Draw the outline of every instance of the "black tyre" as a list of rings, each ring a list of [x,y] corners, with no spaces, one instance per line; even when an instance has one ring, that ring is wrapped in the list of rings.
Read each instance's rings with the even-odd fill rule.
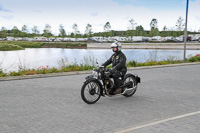
[[[100,98],[101,94],[101,89],[100,85],[97,81],[93,80],[91,81],[86,81],[83,85],[81,91],[81,96],[83,101],[88,104],[93,104],[97,102]]]
[[[127,92],[128,93],[122,94],[126,97],[130,97],[136,92],[137,88],[137,83],[136,79],[134,75],[126,75],[124,79],[124,84],[129,83],[127,82],[132,82],[133,84],[132,88],[127,88],[131,90]]]

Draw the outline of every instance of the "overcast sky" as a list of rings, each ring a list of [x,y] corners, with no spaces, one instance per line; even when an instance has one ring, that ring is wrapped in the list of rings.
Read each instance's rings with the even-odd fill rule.
[[[102,32],[104,24],[109,21],[111,25],[112,30],[127,30],[128,25],[131,18],[133,18],[138,25],[142,25],[146,31],[150,29],[150,23],[153,18],[155,18],[158,20],[158,24],[159,30],[162,30],[165,25],[170,29],[174,29],[176,24],[177,19],[181,16],[185,19],[186,4],[186,0],[0,0],[0,27],[4,26],[8,29],[12,29],[16,25],[21,31],[21,28],[24,24],[28,26],[30,32],[31,32],[31,28],[35,25],[39,27],[40,31],[44,30],[45,24],[49,24],[52,28],[52,33],[57,35],[59,32],[59,25],[62,23],[67,33],[72,32],[72,25],[76,22],[81,33],[85,33],[85,28],[88,22],[92,25],[93,32]],[[188,30],[196,31],[200,30],[200,0],[190,0],[189,7]]]

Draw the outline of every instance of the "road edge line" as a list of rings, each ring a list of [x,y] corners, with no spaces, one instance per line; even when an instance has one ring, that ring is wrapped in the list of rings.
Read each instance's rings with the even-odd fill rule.
[[[200,114],[200,111],[196,111],[198,112],[193,112],[186,114],[181,115],[169,118],[158,121],[152,122],[147,124],[141,125],[134,127],[119,131],[115,132],[116,133],[124,133],[132,131],[143,128],[155,125],[166,122],[182,118],[194,115]]]

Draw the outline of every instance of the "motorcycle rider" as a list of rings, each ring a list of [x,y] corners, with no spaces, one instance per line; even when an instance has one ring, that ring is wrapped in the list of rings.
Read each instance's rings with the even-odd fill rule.
[[[122,51],[121,52],[122,47],[120,42],[116,41],[115,42],[111,44],[111,47],[114,53],[106,62],[101,65],[106,67],[112,63],[112,69],[110,71],[111,76],[114,80],[114,84],[113,91],[114,94],[118,94],[122,92],[122,88],[120,88],[120,85],[121,79],[119,79],[125,75],[127,71],[126,62],[126,57]]]

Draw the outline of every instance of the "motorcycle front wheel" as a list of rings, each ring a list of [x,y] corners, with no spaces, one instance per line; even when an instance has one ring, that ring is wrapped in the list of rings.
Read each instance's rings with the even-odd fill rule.
[[[101,94],[101,89],[99,83],[96,81],[86,81],[83,85],[81,91],[81,97],[84,102],[88,104],[93,104],[97,102],[100,98]]]

